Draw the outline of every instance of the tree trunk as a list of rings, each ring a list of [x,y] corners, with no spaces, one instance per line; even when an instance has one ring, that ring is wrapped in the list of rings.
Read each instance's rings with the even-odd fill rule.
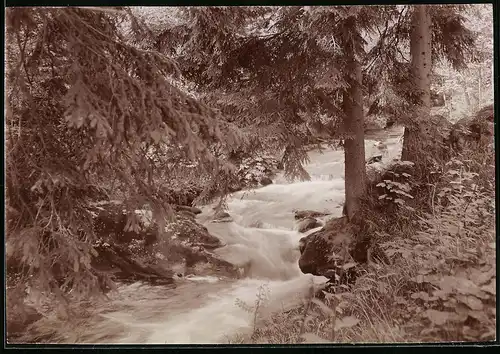
[[[410,38],[411,66],[415,87],[419,93],[418,97],[420,101],[417,109],[415,112],[414,122],[409,126],[405,127],[402,155],[402,160],[415,161],[419,153],[418,144],[420,140],[419,135],[420,127],[419,118],[427,116],[430,112],[431,105],[430,92],[430,78],[432,66],[431,45],[431,18],[429,12],[428,6],[424,5],[414,5],[412,21],[412,30]]]
[[[479,69],[478,77],[479,81],[478,82],[478,99],[477,104],[476,111],[478,111],[481,109],[482,103],[482,69],[480,65],[478,71]]]
[[[467,107],[467,111],[469,112],[473,110],[472,104],[469,93],[467,89],[467,83],[465,78],[463,74],[459,73],[460,80],[460,84],[461,84],[463,88],[464,96],[466,103]],[[470,70],[468,70],[469,72],[470,75]]]
[[[349,87],[343,94],[344,126],[345,130],[349,138],[344,141],[345,163],[345,212],[350,221],[359,209],[359,198],[364,195],[366,188],[365,145],[364,147],[364,123],[363,100],[361,82],[362,84],[362,73],[360,63],[356,60],[352,40],[345,45],[348,65],[347,66],[347,81]]]

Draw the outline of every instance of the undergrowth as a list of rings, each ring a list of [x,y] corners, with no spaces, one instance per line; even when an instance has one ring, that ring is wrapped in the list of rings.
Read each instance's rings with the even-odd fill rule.
[[[428,187],[429,201],[413,201],[410,175],[401,176],[408,182],[382,181],[378,187],[386,188],[383,199],[391,200],[402,219],[398,227],[385,227],[393,233],[383,235],[384,228],[379,228],[381,247],[391,261],[390,265],[370,264],[365,267],[365,273],[356,279],[355,284],[337,286],[318,292],[311,290],[302,305],[287,311],[283,310],[261,319],[261,324],[255,327],[250,335],[241,334],[230,339],[230,343],[257,343],[280,344],[332,342],[430,342],[453,341],[490,341],[495,339],[496,317],[495,209],[494,202],[494,152],[469,148],[442,165],[437,178]],[[247,308],[256,312],[262,310],[262,305]]]

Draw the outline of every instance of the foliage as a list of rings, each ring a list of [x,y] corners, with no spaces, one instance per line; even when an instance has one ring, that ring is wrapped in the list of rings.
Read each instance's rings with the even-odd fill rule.
[[[7,13],[7,103],[7,196],[8,200],[7,239],[11,250],[9,255],[25,266],[22,273],[30,285],[62,295],[62,289],[88,294],[98,289],[98,280],[90,267],[91,243],[95,238],[91,217],[87,208],[90,201],[109,198],[101,186],[104,181],[118,180],[126,195],[125,205],[132,208],[147,202],[152,206],[155,218],[161,227],[168,209],[164,196],[158,193],[154,176],[162,165],[152,162],[152,155],[161,155],[165,143],[210,175],[219,176],[230,170],[229,166],[215,157],[208,146],[216,143],[229,152],[245,140],[236,130],[219,118],[219,114],[176,87],[171,81],[179,72],[177,65],[170,57],[131,44],[121,26],[128,23],[135,25],[134,16],[125,8],[111,11],[75,8],[11,8]],[[136,34],[140,28],[132,27]]]
[[[445,62],[437,63],[434,72],[440,77],[440,81],[435,81],[435,87],[447,96],[446,110],[447,118],[455,122],[471,115],[482,107],[493,102],[493,30],[491,26],[492,20],[492,6],[489,4],[475,4],[472,10],[465,14],[465,25],[470,28],[476,38],[476,50],[472,59],[468,64],[466,69],[458,71],[453,69],[449,64]]]
[[[336,285],[318,292],[311,291],[308,297],[301,306],[276,312],[257,328],[251,338],[239,337],[238,343],[288,344],[303,343],[403,342],[482,341],[495,339],[496,302],[494,183],[493,150],[479,152],[475,149],[466,149],[446,164],[441,177],[433,185],[431,209],[422,208],[422,203],[417,204],[411,214],[418,224],[400,223],[398,228],[384,228],[392,234],[379,238],[381,247],[391,261],[390,265],[368,264],[353,285]],[[398,219],[385,220],[385,225],[398,223]],[[405,217],[404,208],[397,211],[398,218]],[[380,222],[374,226],[380,233],[384,225]],[[391,200],[395,207],[401,208],[400,204]],[[378,187],[389,192],[387,185]]]
[[[414,280],[417,288],[410,297],[415,300],[417,308],[422,308],[421,316],[429,321],[430,325],[419,333],[425,338],[459,336],[466,339],[479,340],[490,339],[495,333],[489,328],[494,322],[495,310],[494,267],[494,212],[492,183],[494,174],[491,167],[481,176],[476,172],[489,164],[466,158],[452,158],[444,172],[444,178],[433,197],[433,213],[418,219],[423,231],[418,232],[407,241],[404,248],[393,247],[398,241],[392,241],[387,249],[388,254],[400,253],[407,259],[419,259],[420,268]],[[472,157],[473,151],[467,151],[467,157]],[[459,328],[463,328],[460,334]]]
[[[309,178],[302,166],[308,159],[303,145],[308,136],[307,124],[317,122],[320,117],[338,127],[342,117],[342,92],[348,87],[344,79],[352,74],[346,71],[344,47],[342,43],[349,21],[356,18],[357,32],[347,31],[354,37],[356,54],[363,58],[365,42],[362,35],[373,31],[373,27],[382,22],[385,14],[385,7],[343,7],[242,7],[228,11],[216,7],[189,9],[185,11],[186,20],[176,26],[167,28],[158,38],[161,50],[170,53],[178,52],[181,63],[181,69],[204,95],[205,100],[215,103],[228,118],[258,138],[257,147],[284,150],[282,159],[287,177]],[[207,63],[200,64],[202,54],[212,59]],[[205,24],[202,31],[199,23]]]
[[[411,27],[411,16],[414,7],[401,5],[392,10],[375,44],[368,55],[368,63],[365,68],[365,78],[369,102],[369,114],[381,114],[389,117],[391,121],[399,122],[406,125],[415,124],[419,121],[425,122],[427,117],[413,114],[412,105],[417,102],[419,96],[415,89],[414,82],[411,72],[409,50]],[[477,58],[475,43],[476,34],[465,24],[464,14],[473,8],[465,5],[450,5],[432,5],[431,17],[432,25],[432,53],[433,67],[443,61],[456,70],[462,70],[470,63]]]
[[[384,194],[382,194],[377,198],[380,200],[390,201],[399,205],[403,206],[406,199],[413,199],[413,197],[410,193],[411,193],[411,185],[407,182],[402,183],[394,180],[385,179],[379,183],[375,186],[384,189]],[[387,171],[395,178],[399,178],[400,177],[404,179],[411,177],[411,175],[405,172],[398,173],[392,170]],[[414,163],[407,162],[410,166]],[[403,162],[399,162],[400,164],[404,164],[404,160]],[[406,206],[406,208],[412,208],[407,206]]]
[[[245,311],[252,314],[253,318],[253,332],[255,332],[257,328],[257,325],[262,308],[265,307],[270,297],[270,291],[268,287],[264,284],[259,287],[255,302],[253,306],[248,305],[243,301],[237,298],[235,301],[236,305]]]
[[[264,177],[268,178],[276,173],[278,164],[277,160],[269,156],[259,156],[252,158],[247,158],[243,159],[237,170],[237,174],[239,179],[244,186],[256,186]]]
[[[251,342],[265,343],[338,342],[368,341],[381,342],[492,340],[495,336],[496,296],[495,269],[494,151],[491,144],[472,143],[465,145],[462,151],[453,151],[450,159],[429,167],[428,174],[413,174],[413,163],[399,161],[373,183],[363,207],[363,225],[358,237],[367,237],[380,246],[390,261],[388,265],[369,263],[353,285],[337,285],[320,297],[322,302],[316,299],[313,306],[307,305],[274,314],[255,334]],[[333,336],[332,327],[332,310],[348,318],[356,325]],[[310,313],[305,330],[301,329],[302,313]]]
[[[346,72],[345,53],[342,37],[350,19],[355,18],[359,30],[354,36],[357,54],[362,62],[364,91],[368,98],[367,115],[384,116],[390,120],[408,124],[416,120],[415,115],[408,115],[416,98],[409,67],[408,51],[412,6],[386,6],[356,7],[352,6],[304,7],[241,7],[228,9],[220,7],[182,9],[177,11],[178,21],[169,21],[162,32],[154,36],[158,50],[179,57],[181,70],[207,102],[214,102],[231,120],[257,138],[256,146],[284,149],[283,159],[287,176],[308,178],[301,165],[308,161],[303,146],[309,134],[306,124],[313,124],[320,120],[330,122],[334,130],[341,131],[342,93],[347,86],[345,79],[351,74]],[[433,59],[445,59],[459,70],[474,57],[474,34],[465,26],[463,13],[470,7],[453,5],[433,6]],[[211,58],[207,62],[201,58]]]

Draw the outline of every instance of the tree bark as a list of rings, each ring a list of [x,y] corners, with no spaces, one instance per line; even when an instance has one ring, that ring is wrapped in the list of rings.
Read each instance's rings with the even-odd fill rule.
[[[362,73],[360,64],[355,57],[354,44],[351,39],[345,46],[347,63],[347,75],[346,80],[349,86],[343,93],[344,127],[349,138],[344,141],[345,165],[345,213],[350,221],[359,209],[359,198],[364,195],[366,190],[366,172],[365,159],[363,99],[361,83],[362,83]]]
[[[412,161],[416,161],[417,156],[420,152],[418,148],[420,127],[419,120],[429,114],[431,109],[430,86],[432,64],[431,47],[431,26],[432,24],[428,6],[424,5],[415,5],[412,17],[412,30],[410,38],[411,68],[414,80],[415,87],[418,92],[418,96],[419,102],[415,111],[414,123],[405,127],[402,155],[402,160]]]
[[[476,111],[478,111],[481,109],[482,103],[482,70],[481,66],[479,66],[478,71],[479,71],[478,76],[478,98],[477,102]]]

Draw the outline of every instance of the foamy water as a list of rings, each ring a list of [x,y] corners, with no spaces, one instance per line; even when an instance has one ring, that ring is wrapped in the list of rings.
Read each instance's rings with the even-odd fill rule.
[[[235,221],[227,223],[204,222],[209,231],[222,240],[225,246],[214,251],[222,258],[247,269],[247,278],[235,281],[222,280],[215,277],[187,277],[174,289],[136,284],[122,286],[117,296],[89,322],[88,326],[79,329],[80,335],[68,335],[64,342],[104,343],[183,344],[226,343],[230,337],[238,333],[249,333],[253,327],[253,314],[238,306],[237,301],[253,306],[259,292],[266,292],[266,300],[261,311],[263,315],[295,306],[309,290],[310,286],[324,282],[325,278],[302,274],[298,266],[298,241],[304,235],[295,230],[294,210],[308,209],[330,213],[330,217],[340,216],[344,200],[344,160],[343,151],[326,149],[322,153],[315,151],[310,152],[311,163],[306,168],[311,176],[311,181],[289,183],[281,176],[277,176],[273,184],[249,192],[243,191],[233,194],[228,201],[228,211]],[[395,130],[383,139],[387,146],[382,165],[400,156],[402,129]],[[366,140],[366,158],[379,153],[374,140]],[[198,218],[207,221],[213,211],[209,205]]]

